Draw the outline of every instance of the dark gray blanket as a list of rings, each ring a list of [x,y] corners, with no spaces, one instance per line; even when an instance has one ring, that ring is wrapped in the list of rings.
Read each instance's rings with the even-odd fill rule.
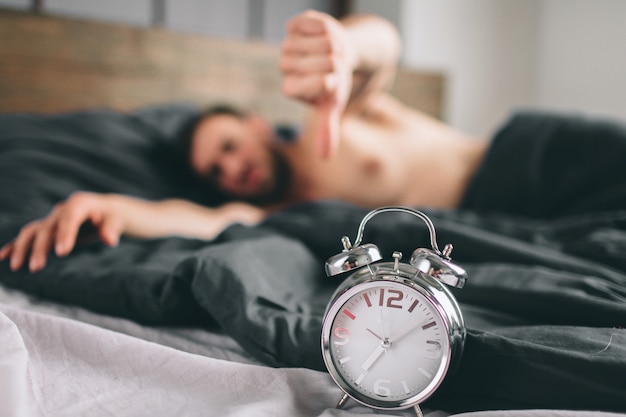
[[[468,328],[465,353],[459,368],[430,401],[432,406],[453,411],[508,408],[558,408],[626,411],[626,211],[614,210],[591,214],[575,214],[548,220],[501,214],[484,214],[468,209],[451,211],[425,210],[437,228],[440,244],[454,243],[453,259],[465,267],[470,275],[466,288],[456,291]],[[353,238],[366,210],[339,202],[325,201],[293,207],[270,217],[258,227],[232,226],[213,241],[171,238],[142,241],[126,238],[113,250],[96,242],[80,246],[66,259],[51,258],[47,267],[39,273],[9,272],[7,262],[0,263],[0,283],[41,297],[85,307],[98,312],[129,318],[145,324],[194,325],[209,329],[219,326],[258,359],[271,366],[294,366],[324,369],[319,346],[322,314],[340,278],[326,278],[323,261],[341,250],[340,237],[345,234]],[[47,213],[52,205],[77,190],[123,193],[153,199],[182,196],[208,205],[217,204],[189,175],[174,156],[174,135],[196,110],[185,106],[164,106],[126,115],[105,111],[93,111],[56,116],[0,115],[0,242],[9,241],[24,223]],[[407,254],[429,244],[426,227],[412,216],[385,213],[368,223],[364,241],[376,243],[388,259],[395,249]]]

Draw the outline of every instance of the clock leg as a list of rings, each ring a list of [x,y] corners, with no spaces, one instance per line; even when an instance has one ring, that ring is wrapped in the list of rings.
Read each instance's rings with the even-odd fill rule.
[[[347,394],[344,394],[337,404],[336,407],[338,409],[339,409],[343,408],[347,401],[348,401],[349,397]]]
[[[417,417],[423,417],[423,414],[419,405],[415,405],[414,407],[414,411],[415,411]]]

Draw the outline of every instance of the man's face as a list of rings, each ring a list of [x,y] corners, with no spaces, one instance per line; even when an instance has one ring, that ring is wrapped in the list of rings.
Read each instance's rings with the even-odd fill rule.
[[[276,192],[278,185],[276,169],[276,156],[272,151],[270,130],[264,122],[253,117],[242,119],[226,114],[212,116],[200,122],[193,135],[190,150],[190,162],[193,169],[200,177],[206,179],[223,191],[234,197],[249,200],[262,199]]]

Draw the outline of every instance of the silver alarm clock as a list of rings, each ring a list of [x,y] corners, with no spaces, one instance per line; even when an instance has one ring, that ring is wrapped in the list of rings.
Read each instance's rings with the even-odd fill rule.
[[[349,273],[334,294],[326,310],[322,326],[321,344],[324,362],[332,378],[344,393],[336,407],[341,408],[351,398],[361,404],[378,409],[402,409],[413,407],[418,416],[423,416],[419,405],[434,393],[462,354],[465,337],[465,328],[461,310],[447,286],[462,288],[468,275],[464,269],[450,261],[451,245],[446,245],[441,252],[437,246],[435,229],[430,219],[422,212],[407,207],[382,207],[368,213],[361,221],[354,246],[345,235],[342,239],[344,251],[325,262],[328,276]],[[372,243],[361,244],[366,223],[374,216],[384,212],[399,212],[413,214],[425,221],[430,233],[431,249],[419,248],[414,251],[408,263],[400,262],[402,254],[394,251],[392,262],[379,262],[382,258],[379,249]]]

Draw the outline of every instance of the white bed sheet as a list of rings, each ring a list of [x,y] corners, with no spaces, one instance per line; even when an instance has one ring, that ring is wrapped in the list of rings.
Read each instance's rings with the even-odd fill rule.
[[[0,415],[7,417],[62,416],[67,417],[100,416],[300,416],[360,415],[363,411],[353,407],[345,412],[331,409],[340,395],[325,373],[302,369],[277,369],[222,360],[189,353],[77,321],[0,305],[0,391]]]
[[[341,393],[326,373],[305,369],[276,369],[256,364],[224,335],[213,335],[210,341],[190,330],[180,329],[178,335],[123,320],[98,315],[79,309],[63,306],[58,309],[44,303],[30,303],[27,297],[0,288],[0,389],[0,417],[150,416],[304,416],[336,416],[387,415],[350,402],[344,410],[333,409]],[[561,410],[513,410],[457,414],[464,417],[606,417],[620,414]],[[99,322],[112,330],[63,316],[68,315]],[[426,410],[427,417],[444,417],[446,413]],[[412,416],[411,410],[390,413],[399,416]],[[165,342],[175,347],[165,346],[159,342]],[[183,351],[180,347],[198,352]],[[123,333],[139,333],[133,336]]]

